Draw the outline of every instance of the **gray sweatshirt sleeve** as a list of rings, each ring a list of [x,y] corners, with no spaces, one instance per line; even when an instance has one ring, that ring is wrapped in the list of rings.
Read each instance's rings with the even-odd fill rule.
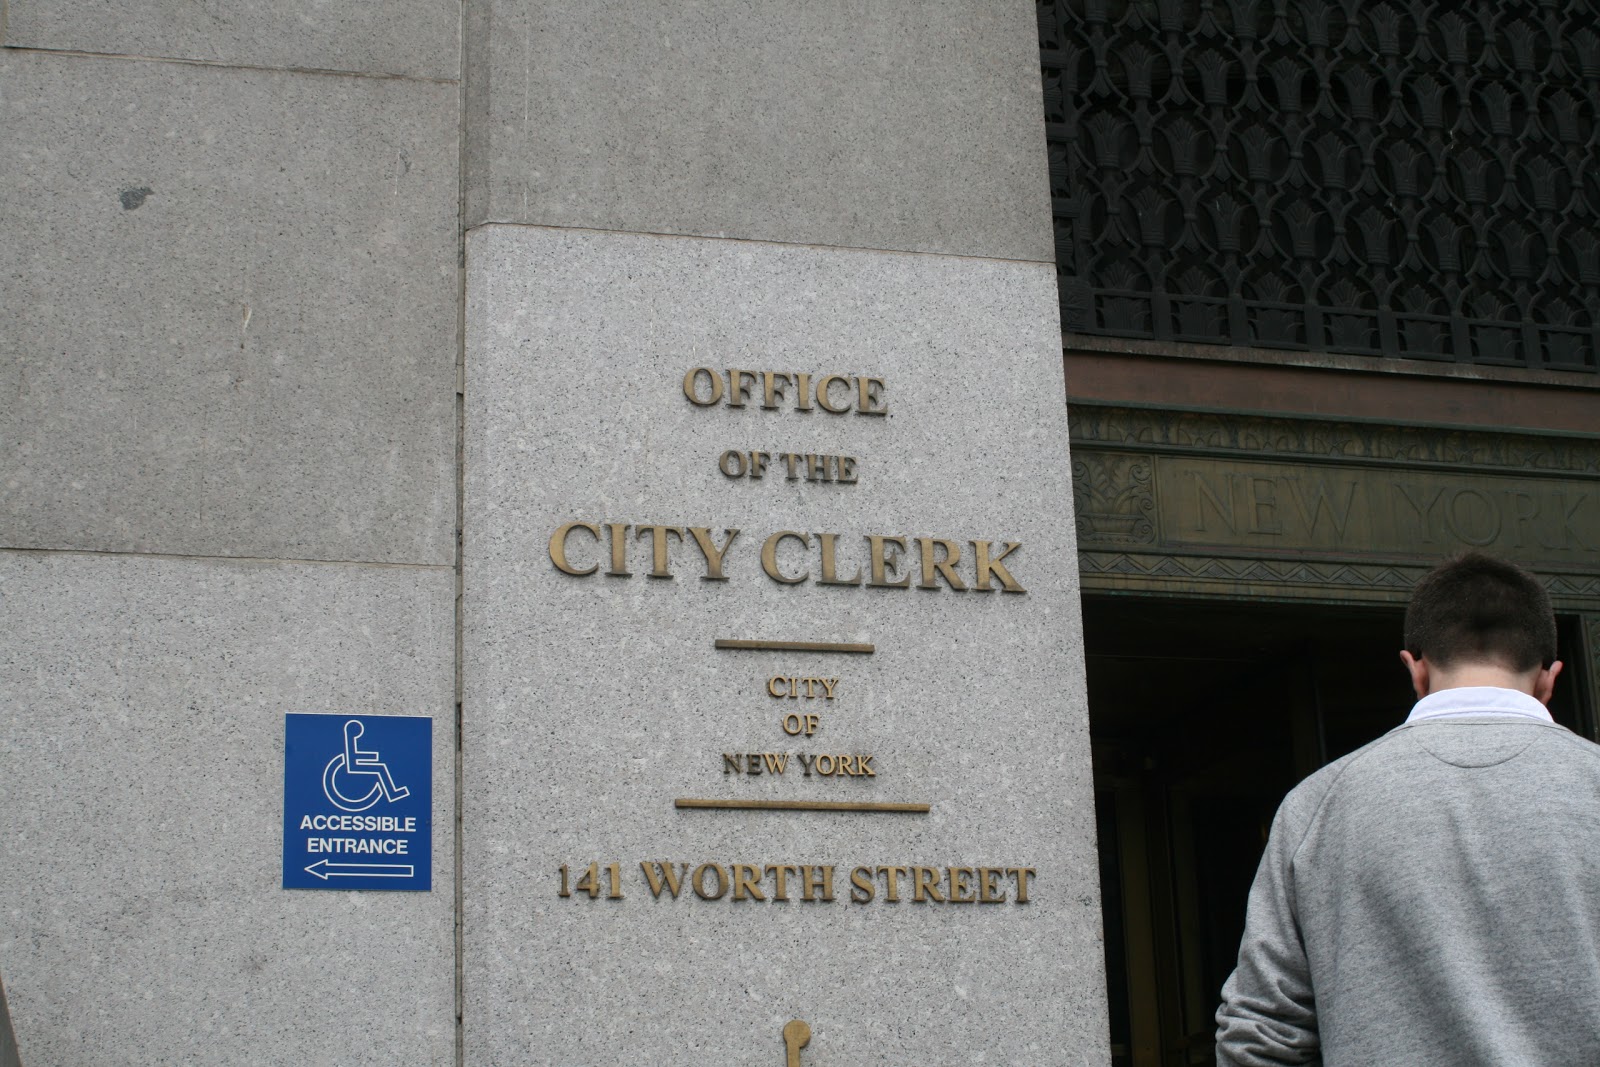
[[[1304,832],[1288,814],[1296,806],[1286,801],[1274,821],[1267,846],[1249,896],[1245,928],[1236,969],[1224,985],[1222,1003],[1217,1013],[1217,1067],[1272,1067],[1321,1063],[1320,1039],[1307,959],[1296,918],[1292,858]]]

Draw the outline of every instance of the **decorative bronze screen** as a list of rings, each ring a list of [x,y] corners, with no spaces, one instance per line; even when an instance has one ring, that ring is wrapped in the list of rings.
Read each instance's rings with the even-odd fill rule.
[[[1600,0],[1469,0],[1369,3],[1356,0],[1038,0],[1063,326],[1079,333],[1596,372],[1600,340]]]

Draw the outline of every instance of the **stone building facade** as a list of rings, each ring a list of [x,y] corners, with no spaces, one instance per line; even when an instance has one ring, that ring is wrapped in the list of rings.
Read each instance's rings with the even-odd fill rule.
[[[1069,0],[790,5],[408,0],[382,5],[0,0],[0,383],[0,611],[0,971],[23,1063],[616,1063],[627,1048],[649,1063],[772,1062],[786,1051],[766,1015],[820,1010],[805,1063],[899,1062],[941,1050],[1029,1062],[1203,1063],[1211,992],[1234,908],[1260,812],[1297,775],[1379,730],[1404,693],[1346,677],[1390,637],[1409,583],[1441,554],[1474,545],[1524,560],[1551,583],[1572,675],[1560,714],[1591,737],[1600,700],[1600,159],[1600,43],[1585,5]],[[570,971],[524,915],[515,838],[497,836],[532,761],[502,704],[529,677],[506,650],[588,610],[531,586],[558,614],[520,614],[512,453],[560,449],[545,427],[579,435],[597,472],[665,417],[616,384],[634,368],[716,366],[724,353],[888,367],[949,397],[942,428],[868,442],[924,482],[882,496],[885,516],[1010,514],[1065,560],[1031,595],[1052,628],[1021,626],[987,605],[947,623],[963,639],[996,625],[1040,670],[1006,675],[1010,703],[945,656],[916,661],[1014,741],[1048,718],[1047,771],[1060,819],[1045,830],[936,820],[927,849],[1038,847],[1072,891],[1041,897],[1026,969],[963,953],[1024,935],[941,916],[925,931],[826,925],[817,942],[841,960],[858,937],[863,958],[789,1004],[778,983],[802,972],[801,932],[786,931],[770,974],[728,955],[656,986]],[[433,890],[415,894],[291,892],[279,887],[285,712],[427,715],[433,719]],[[550,360],[550,388],[502,374],[520,351]],[[908,617],[931,648],[943,617],[928,597]],[[569,426],[557,406],[584,396],[610,408]],[[582,686],[553,658],[532,686]],[[606,482],[594,502],[663,500]],[[606,605],[668,619],[609,584]],[[1244,722],[1262,744],[1211,744]]]

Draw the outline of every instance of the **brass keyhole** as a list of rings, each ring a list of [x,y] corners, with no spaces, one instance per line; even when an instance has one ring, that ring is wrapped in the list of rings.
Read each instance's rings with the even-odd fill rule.
[[[789,1022],[783,1027],[782,1034],[786,1047],[786,1067],[801,1067],[800,1050],[807,1046],[811,1037],[811,1030],[806,1022],[797,1019]]]

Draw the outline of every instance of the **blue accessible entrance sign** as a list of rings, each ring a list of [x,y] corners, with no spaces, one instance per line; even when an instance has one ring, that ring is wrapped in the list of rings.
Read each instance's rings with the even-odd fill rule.
[[[432,718],[360,715],[287,714],[285,726],[285,776],[282,887],[351,890],[431,890]]]

